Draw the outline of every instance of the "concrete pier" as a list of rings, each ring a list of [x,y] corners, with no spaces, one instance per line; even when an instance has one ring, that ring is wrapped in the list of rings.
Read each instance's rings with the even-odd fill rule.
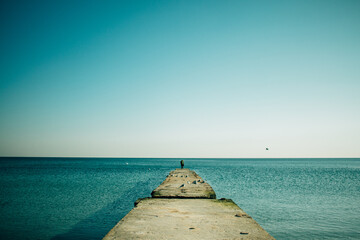
[[[176,169],[170,173],[161,185],[152,192],[152,198],[147,198],[139,199],[135,202],[135,206],[104,238],[104,240],[127,239],[237,239],[274,239],[254,220],[241,209],[231,199],[215,199],[216,195],[211,186],[198,176],[195,172],[188,169]]]
[[[151,194],[153,198],[198,198],[215,199],[216,195],[214,191],[211,186],[207,183],[199,176],[195,172],[188,169],[177,169],[170,172],[166,179],[165,179],[161,185],[154,190]]]

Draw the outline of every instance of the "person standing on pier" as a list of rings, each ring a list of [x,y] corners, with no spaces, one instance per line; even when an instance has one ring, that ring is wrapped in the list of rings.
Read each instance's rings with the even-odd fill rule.
[[[184,160],[182,160],[180,161],[181,167],[182,170],[184,166]]]

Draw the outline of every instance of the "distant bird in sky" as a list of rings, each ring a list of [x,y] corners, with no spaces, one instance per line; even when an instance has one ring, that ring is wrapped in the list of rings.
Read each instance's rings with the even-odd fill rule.
[[[266,148],[266,150],[269,150],[269,148]]]

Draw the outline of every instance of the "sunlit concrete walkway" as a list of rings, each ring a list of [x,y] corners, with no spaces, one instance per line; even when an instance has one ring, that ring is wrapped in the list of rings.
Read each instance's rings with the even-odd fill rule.
[[[232,200],[226,199],[216,199],[215,193],[209,184],[203,181],[195,172],[188,169],[176,169],[170,173],[161,185],[152,192],[152,198],[146,198],[137,200],[134,207],[104,238],[105,240],[124,239],[274,239],[254,220],[235,204]]]

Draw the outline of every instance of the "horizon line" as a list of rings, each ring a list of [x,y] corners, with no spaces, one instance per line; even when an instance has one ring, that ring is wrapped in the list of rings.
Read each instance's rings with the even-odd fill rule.
[[[0,156],[0,158],[103,158],[124,159],[141,159],[139,158],[148,159],[360,159],[360,157],[117,157],[113,156],[109,157],[105,156]]]

